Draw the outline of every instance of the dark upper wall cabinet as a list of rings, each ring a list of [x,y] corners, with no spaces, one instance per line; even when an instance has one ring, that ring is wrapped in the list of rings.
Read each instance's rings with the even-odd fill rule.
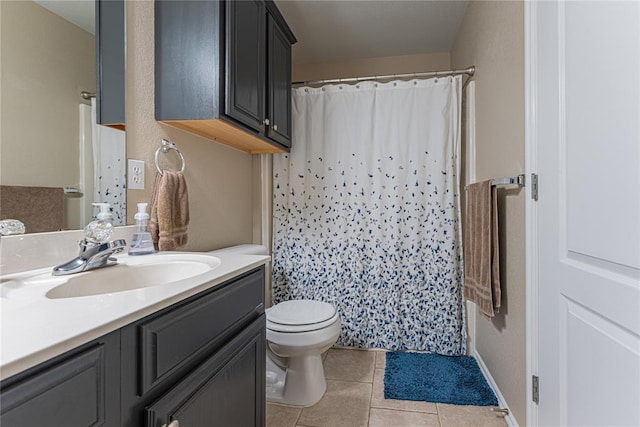
[[[271,14],[268,19],[268,36],[267,63],[268,67],[267,76],[267,85],[268,89],[267,103],[270,122],[266,126],[266,136],[290,149],[291,144],[291,43]]]
[[[260,0],[240,1],[208,1],[156,1],[155,6],[155,94],[156,120],[251,153],[273,153],[289,151],[291,120],[291,46],[296,40],[274,3]]]
[[[96,0],[96,47],[97,69],[97,123],[123,129],[125,125],[125,6],[124,0]]]
[[[247,1],[231,1],[227,3],[226,12],[226,67],[225,71],[226,97],[225,114],[243,124],[258,132],[263,130],[265,115],[265,37],[265,11],[264,4],[259,1],[251,0]]]

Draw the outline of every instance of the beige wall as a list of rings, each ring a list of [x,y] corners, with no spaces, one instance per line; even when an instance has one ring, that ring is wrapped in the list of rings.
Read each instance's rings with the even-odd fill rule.
[[[293,81],[302,81],[380,75],[445,70],[450,69],[450,53],[436,53],[434,54],[424,54],[358,59],[340,62],[305,64],[298,64],[293,66]]]
[[[1,49],[2,54],[1,73],[2,94],[0,108],[1,125],[0,134],[1,147],[0,182],[7,185],[49,186],[54,187],[79,186],[79,104],[82,100],[79,95],[82,90],[95,91],[95,41],[94,36],[30,1],[1,1]],[[65,198],[65,228],[80,228],[79,207],[80,199]]]
[[[252,210],[253,188],[252,156],[248,154],[185,132],[157,123],[154,118],[154,1],[127,1],[127,111],[126,115],[127,145],[127,158],[145,160],[145,190],[128,190],[127,196],[128,212],[128,223],[132,222],[136,202],[150,201],[155,173],[154,154],[163,137],[177,144],[186,159],[186,175],[189,193],[191,219],[189,229],[189,242],[184,249],[196,251],[209,250],[241,243],[251,243],[253,234]],[[175,156],[165,158],[165,160],[177,160]]]
[[[452,67],[457,68],[475,64],[476,104],[476,173],[478,180],[515,175],[524,171],[524,9],[522,1],[470,1],[451,54]],[[501,284],[503,294],[501,311],[492,321],[476,313],[476,348],[492,375],[520,425],[526,424],[525,314],[525,189],[507,190],[499,190]]]

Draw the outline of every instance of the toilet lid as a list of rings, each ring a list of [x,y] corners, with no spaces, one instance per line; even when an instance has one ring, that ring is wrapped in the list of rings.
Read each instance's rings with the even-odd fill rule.
[[[299,331],[304,330],[308,331],[318,329],[332,324],[337,319],[337,313],[334,307],[330,304],[318,301],[306,300],[293,300],[280,303],[266,310],[267,316],[267,327],[272,330],[283,331],[290,331],[294,330]]]

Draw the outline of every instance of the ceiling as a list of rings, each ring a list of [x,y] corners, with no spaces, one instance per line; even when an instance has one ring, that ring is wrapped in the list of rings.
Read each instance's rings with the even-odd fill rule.
[[[354,59],[416,54],[450,52],[467,6],[467,0],[274,0],[298,40],[293,47],[293,60],[295,64],[343,61]],[[95,0],[34,0],[40,5],[61,16],[91,33],[95,34],[94,14]]]
[[[79,27],[92,34],[95,34],[95,0],[34,0],[34,2],[43,7],[69,21]]]
[[[344,61],[354,59],[427,53],[450,52],[467,6],[467,0],[383,0],[274,0],[298,40],[293,47],[293,60],[295,64]]]

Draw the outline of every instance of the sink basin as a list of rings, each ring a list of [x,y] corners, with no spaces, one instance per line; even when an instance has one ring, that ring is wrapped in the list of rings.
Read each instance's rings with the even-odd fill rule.
[[[220,265],[220,260],[214,256],[189,253],[162,253],[153,255],[139,256],[118,256],[118,265],[65,276],[53,276],[49,272],[11,281],[2,284],[2,298],[25,299],[43,294],[50,299],[73,298],[108,294],[158,286],[178,282],[189,279],[198,280],[199,276],[205,275]]]

